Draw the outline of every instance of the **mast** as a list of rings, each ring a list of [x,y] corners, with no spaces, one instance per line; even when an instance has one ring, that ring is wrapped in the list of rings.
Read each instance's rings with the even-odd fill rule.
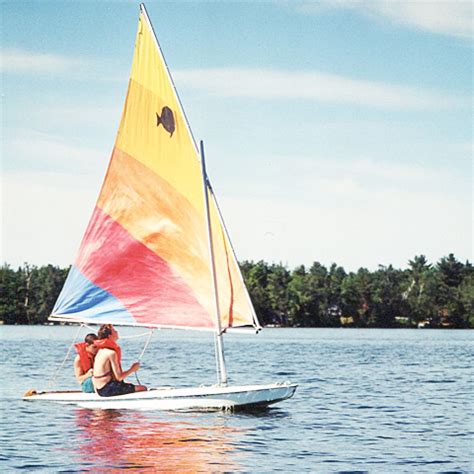
[[[210,259],[214,293],[215,307],[216,329],[215,339],[216,345],[216,354],[218,377],[218,381],[220,385],[227,385],[227,374],[225,364],[222,329],[221,326],[221,317],[219,304],[218,291],[212,235],[208,196],[208,182],[205,164],[204,144],[201,139],[200,144],[201,163],[203,180],[204,201],[208,233],[209,254]]]

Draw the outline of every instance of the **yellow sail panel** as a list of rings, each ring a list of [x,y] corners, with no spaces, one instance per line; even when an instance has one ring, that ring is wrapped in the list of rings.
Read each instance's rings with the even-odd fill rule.
[[[213,194],[209,192],[209,203],[211,222],[213,247],[214,251],[219,301],[219,305],[221,316],[221,327],[224,328],[252,325],[258,326],[258,322],[252,305],[249,297],[228,236],[221,222],[218,208]]]
[[[116,142],[116,147],[139,161],[169,183],[175,190],[183,195],[199,213],[204,215],[201,171],[196,148],[188,128],[167,69],[147,21],[141,13],[135,47],[135,51],[127,98]]]

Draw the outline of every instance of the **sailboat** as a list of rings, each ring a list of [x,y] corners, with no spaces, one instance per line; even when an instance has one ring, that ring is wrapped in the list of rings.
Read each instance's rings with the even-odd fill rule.
[[[225,363],[223,335],[235,331],[249,331],[258,332],[261,328],[246,287],[215,196],[206,172],[203,141],[197,146],[145,7],[141,4],[131,75],[121,120],[105,179],[78,253],[49,319],[53,321],[82,324],[106,324],[167,329],[199,330],[214,332],[216,356],[217,380],[216,385],[185,388],[158,388],[130,394],[108,397],[74,391],[30,392],[23,397],[29,401],[40,400],[74,404],[88,408],[178,409],[184,408],[227,409],[250,407],[265,407],[293,396],[298,385],[286,382],[257,385],[229,386]]]

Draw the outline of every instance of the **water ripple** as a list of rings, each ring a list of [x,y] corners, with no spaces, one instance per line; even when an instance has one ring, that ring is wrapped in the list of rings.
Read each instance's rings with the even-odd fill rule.
[[[112,472],[125,469],[140,472],[400,472],[472,472],[473,417],[471,413],[473,349],[471,333],[467,331],[429,332],[396,330],[266,330],[256,338],[240,335],[226,338],[226,360],[233,383],[255,383],[290,379],[300,384],[295,398],[264,411],[237,413],[183,413],[86,410],[71,406],[25,403],[20,400],[21,393],[32,387],[43,388],[65,353],[76,330],[70,327],[44,328],[3,327],[0,334],[4,351],[8,355],[1,395],[3,428],[0,432],[0,459],[4,471],[81,472]],[[157,380],[159,385],[195,385],[215,383],[213,339],[202,335],[161,331],[156,345],[147,349],[140,375],[145,384]],[[125,363],[129,365],[141,350],[143,341],[130,339],[123,342]],[[68,389],[76,387],[70,365],[59,374],[59,386]],[[24,341],[20,351],[18,340]]]

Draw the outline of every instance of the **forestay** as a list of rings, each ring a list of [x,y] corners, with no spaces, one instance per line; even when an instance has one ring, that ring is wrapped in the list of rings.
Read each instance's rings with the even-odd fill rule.
[[[215,330],[215,308],[204,204],[204,192],[200,156],[157,41],[146,14],[143,10],[140,15],[131,75],[122,117],[105,180],[77,256],[50,319],[83,322]],[[259,326],[213,194],[208,190],[211,223],[222,329],[245,326]]]

